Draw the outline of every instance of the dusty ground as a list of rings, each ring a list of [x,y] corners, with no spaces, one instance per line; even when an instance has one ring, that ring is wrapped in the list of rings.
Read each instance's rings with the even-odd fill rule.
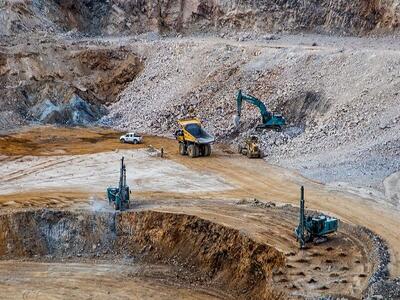
[[[315,1],[151,1],[108,1],[0,0],[0,131],[0,171],[0,219],[0,256],[11,260],[10,251],[25,249],[20,261],[4,261],[4,269],[17,268],[12,271],[14,282],[7,280],[7,270],[0,270],[0,285],[13,297],[45,297],[37,284],[49,274],[62,278],[63,288],[57,289],[53,280],[46,278],[48,297],[106,297],[108,293],[122,298],[133,292],[140,298],[234,297],[276,299],[333,294],[360,297],[366,290],[382,294],[384,298],[400,298],[399,278],[371,287],[372,283],[386,275],[387,254],[385,244],[377,236],[357,226],[364,225],[381,236],[389,246],[391,277],[400,276],[400,245],[398,239],[400,196],[400,77],[399,0]],[[120,261],[76,261],[68,256],[65,270],[59,264],[64,258],[36,249],[59,241],[59,249],[67,248],[74,235],[78,244],[94,237],[79,235],[89,213],[96,220],[105,214],[109,222],[89,225],[88,231],[110,230],[113,242],[116,218],[126,216],[124,236],[134,240],[124,250],[136,246],[135,233],[149,233],[141,242],[152,249],[156,262],[172,252],[178,254],[164,264],[159,276],[142,276],[141,271],[125,274],[125,268],[137,268],[140,264],[137,260],[129,267]],[[175,141],[149,136],[142,146],[120,145],[115,131],[102,129],[18,128],[41,124],[105,126],[122,130],[139,130],[148,135],[168,135],[175,130],[176,119],[193,115],[202,118],[207,128],[221,142],[232,146],[218,145],[211,158],[191,160],[177,155]],[[258,133],[267,164],[237,156],[231,152],[244,137],[252,132],[259,119],[257,108],[244,106],[240,128],[234,128],[231,120],[236,111],[235,94],[239,88],[262,99],[272,111],[282,113],[289,124],[283,132],[265,131]],[[288,203],[297,205],[299,185],[306,185],[307,207],[338,216],[344,225],[326,245],[299,252],[292,234],[298,211]],[[119,157],[127,157],[129,185],[134,189],[135,209],[127,214],[115,215],[104,199],[104,187],[116,184]],[[198,274],[208,274],[208,282],[174,268],[174,262],[187,267],[182,260],[189,252],[198,256],[186,258],[197,262]],[[286,256],[285,267],[273,270],[282,260],[260,255],[254,245]],[[34,233],[33,218],[40,223],[47,211],[43,207],[57,209]],[[146,222],[138,217],[141,213],[152,215],[151,209],[161,214]],[[116,289],[119,278],[131,282],[125,289]],[[82,249],[92,254],[98,244],[85,245]],[[181,278],[186,276],[200,285],[194,287]],[[166,152],[166,158],[157,157],[161,146]],[[71,221],[64,212],[78,212]],[[140,220],[138,228],[130,228],[136,217]],[[153,246],[154,239],[170,243]],[[77,286],[70,285],[71,280],[85,282]],[[178,281],[171,278],[171,274],[182,274]],[[76,249],[70,256],[81,255],[81,249]],[[147,262],[149,269],[157,269],[156,264]],[[118,271],[101,266],[114,264]],[[177,225],[178,219],[189,222]],[[272,208],[268,201],[279,204]]]
[[[326,244],[316,246],[307,251],[299,251],[292,233],[297,221],[297,212],[292,208],[268,208],[253,203],[254,198],[279,204],[289,203],[298,205],[299,185],[306,185],[306,206],[337,216],[345,223],[366,226],[384,238],[388,243],[391,255],[390,271],[392,276],[400,275],[400,244],[398,240],[397,230],[400,223],[397,211],[356,196],[343,190],[335,190],[304,178],[293,172],[233,154],[224,146],[218,146],[210,158],[189,159],[178,155],[175,141],[166,138],[146,137],[143,145],[136,146],[120,144],[116,138],[119,133],[98,129],[77,129],[71,130],[42,127],[0,137],[1,175],[0,179],[3,187],[0,198],[3,213],[28,208],[50,207],[54,208],[83,209],[93,211],[111,211],[105,200],[104,189],[109,185],[116,185],[118,176],[118,160],[122,154],[127,158],[128,184],[134,189],[134,209],[181,213],[197,216],[230,227],[236,228],[258,241],[266,243],[285,253],[287,259],[288,273],[274,275],[275,284],[289,290],[293,297],[306,291],[311,297],[323,294],[341,294],[359,297],[367,286],[369,277],[377,263],[371,257],[371,249],[365,241],[365,237],[345,226]],[[166,158],[156,157],[149,144],[158,149],[164,147]],[[22,279],[30,276],[24,266],[19,265],[20,275]],[[91,286],[81,285],[82,292],[90,292]],[[148,292],[147,297],[156,292],[156,288]],[[165,293],[173,292],[166,286]],[[82,270],[84,278],[87,271]],[[47,266],[38,266],[41,270]],[[29,289],[37,290],[33,285]]]
[[[338,37],[313,34],[299,35],[278,34],[266,36],[261,33],[206,34],[179,36],[151,32],[141,35],[92,37],[64,34],[44,35],[35,33],[27,36],[21,35],[0,40],[0,85],[6,91],[0,99],[0,128],[4,129],[37,123],[70,125],[98,123],[123,130],[140,130],[150,135],[167,135],[174,131],[177,119],[192,115],[200,117],[209,131],[221,141],[231,144],[235,150],[238,142],[252,132],[260,117],[258,109],[245,104],[239,130],[233,129],[232,118],[236,112],[235,93],[241,89],[263,100],[272,111],[283,114],[289,125],[283,132],[275,133],[269,131],[259,132],[262,149],[268,160],[283,167],[297,170],[308,177],[335,186],[351,185],[372,199],[395,206],[399,205],[398,180],[393,174],[399,171],[400,123],[399,97],[400,75],[397,67],[399,59],[399,40],[395,37]]]
[[[0,266],[0,287],[2,291],[2,299],[70,299],[74,298],[85,299],[142,299],[146,298],[157,299],[222,299],[216,291],[182,287],[176,284],[170,274],[171,270],[164,266],[150,265],[127,265],[123,262],[110,264],[106,262],[90,263],[45,263],[13,261],[1,261]],[[139,272],[143,277],[138,277]]]

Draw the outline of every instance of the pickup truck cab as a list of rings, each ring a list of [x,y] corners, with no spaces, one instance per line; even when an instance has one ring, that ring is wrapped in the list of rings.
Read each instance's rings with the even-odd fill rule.
[[[130,132],[132,133],[127,133],[121,136],[120,138],[120,142],[123,143],[130,143],[137,144],[142,143],[142,136],[141,136],[138,134],[134,133]]]

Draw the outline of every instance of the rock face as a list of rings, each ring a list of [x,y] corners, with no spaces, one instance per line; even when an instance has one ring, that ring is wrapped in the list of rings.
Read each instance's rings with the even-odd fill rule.
[[[400,172],[396,172],[387,177],[384,181],[385,193],[392,204],[400,206]]]
[[[271,285],[273,272],[284,270],[286,260],[283,253],[269,245],[256,242],[237,230],[204,220],[194,216],[149,211],[116,213],[112,212],[69,212],[43,210],[11,214],[0,214],[0,259],[32,259],[62,261],[81,257],[86,260],[104,258],[109,260],[133,257],[138,261],[177,266],[182,270],[189,270],[197,275],[196,283],[203,282],[211,286],[216,286],[237,299],[286,299],[285,293]]]
[[[143,63],[138,56],[119,47],[108,49],[101,47],[90,49],[79,45],[67,45],[61,42],[43,40],[43,43],[35,41],[30,45],[12,48],[4,48],[4,52],[0,52],[0,86],[3,90],[0,109],[0,128],[8,128],[13,125],[23,124],[32,121],[43,123],[70,125],[82,125],[95,122],[106,113],[105,105],[114,102],[119,94],[135,77],[141,71]]]
[[[74,1],[47,0],[29,1],[6,1],[0,2],[0,22],[4,24],[3,29],[3,34],[29,29],[74,30],[93,34],[106,33],[135,33],[149,31],[186,31],[184,32],[242,29],[248,30],[293,32],[300,31],[347,33],[360,34],[381,30],[386,31],[398,28],[400,12],[398,0],[379,1],[375,0],[362,0],[348,1],[340,0],[330,1],[326,0],[300,1],[252,0],[254,1],[179,0],[156,1],[152,0],[129,1],[123,0],[105,1],[84,0]]]
[[[51,100],[46,99],[30,109],[29,111],[33,119],[45,124],[74,125],[89,125],[96,121],[106,114],[106,110],[104,107],[97,105],[93,105],[87,102],[75,94],[74,94],[68,102],[64,104],[53,103]]]
[[[213,42],[209,40],[162,40],[149,43],[146,53],[146,63],[144,69],[120,95],[118,102],[110,106],[110,114],[101,120],[106,124],[125,130],[133,129],[154,134],[172,135],[179,118],[194,116],[200,117],[209,131],[216,136],[217,141],[229,143],[236,149],[239,140],[252,133],[260,120],[260,113],[257,108],[244,103],[240,128],[235,128],[231,119],[236,113],[236,92],[240,89],[261,99],[271,111],[283,114],[289,126],[282,132],[268,131],[255,132],[260,137],[265,157],[270,163],[300,170],[304,174],[321,182],[351,182],[355,185],[382,190],[384,178],[399,170],[400,140],[399,136],[400,114],[398,87],[400,83],[398,68],[398,53],[391,50],[377,49],[360,44],[358,51],[352,48],[358,39],[348,38],[348,44],[317,36],[322,47],[311,46],[313,39],[296,37],[288,39],[282,36],[278,42],[240,43],[234,41],[220,40]],[[398,205],[398,200],[392,200],[393,204]]]

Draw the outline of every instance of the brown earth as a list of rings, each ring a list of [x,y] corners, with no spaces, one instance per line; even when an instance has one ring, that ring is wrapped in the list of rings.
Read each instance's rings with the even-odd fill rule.
[[[159,143],[165,139],[157,137],[146,138],[145,143],[141,145],[133,145],[120,143],[119,138],[123,133],[114,130],[90,128],[68,128],[47,126],[35,127],[37,128],[26,127],[21,129],[15,134],[0,134],[0,155],[9,156],[24,156],[28,155],[41,156],[66,155],[77,155],[102,152],[109,151],[113,151],[117,149],[137,149],[149,146],[149,141]]]
[[[302,294],[306,289],[308,295],[317,295],[324,290],[330,294],[344,294],[359,295],[365,289],[368,275],[374,268],[373,258],[367,255],[371,250],[366,243],[368,238],[344,225],[336,237],[321,245],[317,245],[304,251],[298,251],[296,242],[291,236],[297,214],[297,210],[289,207],[260,209],[242,203],[239,207],[219,206],[226,212],[216,219],[215,214],[205,213],[210,208],[202,205],[203,213],[195,212],[208,218],[213,215],[213,222],[190,215],[179,213],[167,213],[150,211],[130,212],[114,215],[112,211],[106,212],[43,210],[34,210],[11,213],[3,213],[0,217],[0,258],[8,260],[25,259],[53,263],[61,261],[65,263],[85,263],[94,260],[98,263],[113,261],[118,265],[121,258],[132,258],[131,265],[166,265],[174,275],[181,286],[190,287],[192,283],[199,287],[208,286],[225,298],[229,295],[242,298],[269,299],[279,299],[296,298],[296,294]],[[261,226],[243,229],[239,217],[244,214],[251,216],[248,220],[254,226],[258,222]],[[257,227],[263,227],[264,231],[250,238],[257,231]],[[282,252],[270,246],[288,247]],[[158,277],[150,274],[146,276],[157,281]],[[216,224],[221,222],[228,223],[229,227]],[[168,283],[170,277],[161,275]],[[83,284],[80,289],[87,290]],[[142,277],[138,273],[135,277]]]
[[[151,158],[151,160],[171,160],[196,172],[218,176],[235,188],[212,192],[197,192],[157,191],[157,187],[150,191],[134,191],[134,208],[145,211],[152,210],[197,216],[205,220],[240,230],[240,232],[260,243],[269,245],[285,254],[286,258],[286,272],[276,272],[273,278],[274,286],[287,290],[294,297],[307,291],[307,295],[335,294],[359,297],[367,287],[369,277],[376,268],[378,262],[373,253],[373,245],[364,233],[352,225],[343,224],[338,234],[324,244],[313,246],[305,251],[299,251],[292,233],[297,221],[297,210],[289,206],[275,208],[264,205],[262,201],[272,201],[276,203],[292,203],[297,205],[299,184],[305,185],[307,208],[321,210],[339,217],[345,223],[366,226],[383,237],[388,243],[391,254],[391,276],[399,275],[399,244],[396,234],[396,229],[399,224],[395,212],[344,192],[333,191],[316,182],[312,182],[292,172],[283,169],[235,155],[223,145],[217,145],[211,157],[194,159],[178,156],[176,141],[157,137],[145,137],[144,145],[132,145],[120,144],[117,138],[120,133],[101,129],[66,129],[47,127],[42,127],[15,133],[9,133],[1,139],[0,155],[6,160],[12,160],[30,154],[54,157],[73,157],[78,154],[99,153],[106,151],[138,151],[140,147],[152,146],[159,149],[163,147],[166,154],[165,158]],[[67,184],[65,188],[53,190],[33,190],[29,192],[5,194],[0,196],[3,211],[11,213],[24,207],[39,208],[43,207],[72,209],[77,208],[92,209],[93,196],[101,202],[105,197],[100,186],[91,190],[70,189]],[[172,181],[181,175],[170,174]],[[158,221],[152,225],[167,227]],[[138,184],[127,181],[132,187]],[[262,202],[253,202],[254,197]],[[178,240],[170,241],[171,246]],[[162,254],[170,253],[169,249]],[[54,176],[53,181],[59,180]],[[43,165],[43,172],[47,167]]]
[[[159,2],[151,0],[138,2],[132,1],[96,1],[92,0],[78,1],[63,1],[41,0],[36,2],[26,1],[5,1],[0,8],[0,17],[3,13],[3,27],[0,34],[16,33],[31,30],[63,31],[74,30],[94,34],[106,33],[110,34],[127,33],[137,33],[149,31],[176,32],[187,32],[242,29],[258,31],[281,31],[292,32],[303,31],[365,34],[370,32],[391,31],[396,29],[399,23],[398,0],[383,1],[371,0],[358,0],[350,2],[340,1],[313,1],[309,2],[277,1],[261,1],[257,0],[246,2],[236,1],[192,0],[178,1],[174,0]],[[46,10],[40,9],[46,6]]]
[[[101,103],[109,103],[114,102],[119,93],[126,88],[129,83],[133,80],[143,67],[143,63],[139,57],[122,49],[118,51],[107,49],[87,49],[72,55],[72,58],[78,59],[80,65],[86,74],[98,74],[94,78],[93,82],[88,81],[86,89],[93,93]]]
[[[81,125],[98,120],[107,112],[105,105],[115,102],[119,94],[141,71],[143,67],[143,60],[138,55],[121,47],[99,47],[91,48],[84,45],[58,41],[42,39],[42,42],[33,41],[11,47],[0,48],[0,86],[4,91],[0,113],[0,129],[35,122],[58,124]],[[87,115],[85,120],[79,120],[76,114],[81,115],[82,113]],[[84,101],[85,105],[78,103],[76,99]]]
[[[52,260],[65,259],[76,256],[86,258],[95,256],[107,259],[117,259],[121,257],[136,257],[136,261],[180,265],[191,271],[178,274],[178,281],[188,281],[187,275],[200,276],[201,279],[194,278],[190,280],[209,285],[214,285],[230,294],[246,298],[251,297],[270,299],[281,299],[280,292],[274,292],[275,296],[269,296],[273,288],[267,283],[273,272],[284,267],[285,258],[282,253],[266,245],[258,244],[236,230],[206,221],[193,216],[146,211],[120,214],[108,213],[74,213],[58,211],[42,211],[21,212],[12,214],[3,214],[0,219],[0,255],[2,259],[45,258]]]
[[[191,300],[210,299],[232,299],[227,295],[221,295],[221,291],[214,291],[211,287],[203,288],[197,286],[181,285],[176,279],[177,270],[164,265],[138,264],[128,264],[124,261],[114,262],[101,261],[95,262],[52,262],[14,261],[0,261],[0,286],[2,293],[1,298],[7,300],[22,299],[23,297],[31,299],[116,299],[132,299],[139,300],[148,298],[155,299],[187,299]]]

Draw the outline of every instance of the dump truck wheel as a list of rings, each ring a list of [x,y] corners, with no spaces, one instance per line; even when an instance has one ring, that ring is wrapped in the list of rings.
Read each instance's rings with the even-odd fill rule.
[[[113,204],[114,205],[114,209],[117,210],[119,210],[119,206],[117,202],[115,200]]]
[[[193,145],[189,145],[187,148],[187,152],[190,158],[191,156],[191,158],[195,157],[195,145],[191,144]]]
[[[187,154],[187,150],[185,145],[183,143],[179,143],[179,152],[181,155],[185,155]]]
[[[205,156],[205,150],[206,152],[205,147],[205,145],[200,145],[198,146],[199,152],[199,156]]]
[[[200,156],[200,146],[196,144],[194,146],[194,157],[196,157]]]
[[[208,145],[204,145],[204,156],[210,156],[211,152],[211,145],[207,144]]]
[[[252,154],[250,150],[247,151],[247,156],[248,158],[252,158]]]

